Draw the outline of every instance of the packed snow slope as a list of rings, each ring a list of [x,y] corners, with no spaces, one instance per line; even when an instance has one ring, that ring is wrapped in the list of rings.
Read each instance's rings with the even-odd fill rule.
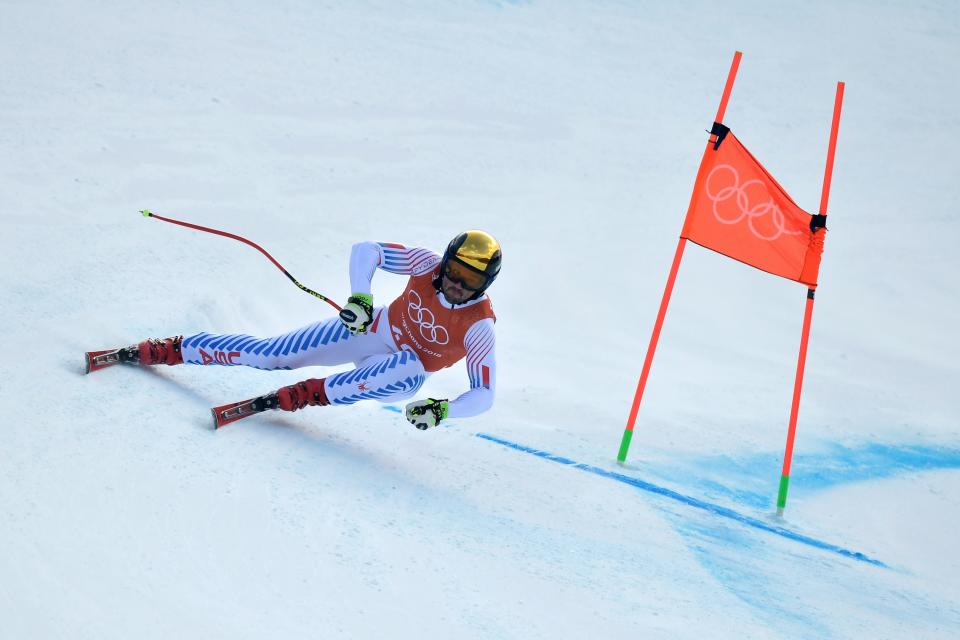
[[[954,638],[960,635],[960,498],[960,426],[957,276],[960,10],[956,3],[797,2],[399,2],[0,1],[0,400],[0,638]],[[240,243],[141,218],[142,209],[242,234],[264,245],[301,282],[341,302],[350,294],[346,267],[351,243],[373,239],[442,248],[463,228],[489,229],[504,245],[504,268],[491,293],[497,311],[498,399],[491,412],[419,433],[392,407],[373,403],[257,417],[214,433],[208,409],[331,370],[269,372],[220,367],[120,368],[84,376],[82,352],[200,330],[271,336],[331,315],[331,308],[296,289],[261,255]],[[687,248],[626,465],[614,459],[706,137],[735,49],[745,52],[725,121],[804,208],[818,208],[836,80],[847,84],[789,500],[783,521],[773,517],[806,289],[691,245]],[[422,396],[453,397],[467,387],[460,365],[430,378]],[[376,302],[387,303],[406,279],[380,272],[373,283]]]

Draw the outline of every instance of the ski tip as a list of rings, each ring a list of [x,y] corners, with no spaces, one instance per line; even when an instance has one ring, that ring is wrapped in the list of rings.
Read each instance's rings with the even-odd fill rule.
[[[85,354],[85,375],[90,373],[91,371],[91,357],[89,352],[88,352],[86,353]]]
[[[146,209],[140,210],[140,212],[144,217],[151,217],[153,214],[150,210]]]
[[[265,405],[264,401],[268,396],[253,398],[246,400],[212,408],[212,412],[216,430],[228,424],[262,412],[269,408],[275,408],[275,405]]]
[[[100,351],[85,352],[85,373],[89,374],[119,363],[120,362],[117,350],[104,350]]]
[[[211,411],[214,422],[214,429],[216,430],[237,420],[247,417],[253,413],[249,411],[245,412],[236,409],[250,402],[248,400],[211,408]]]

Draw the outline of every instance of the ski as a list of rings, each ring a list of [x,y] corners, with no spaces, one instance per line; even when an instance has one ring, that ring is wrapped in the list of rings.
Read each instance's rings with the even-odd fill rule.
[[[85,352],[86,360],[86,374],[96,371],[121,363],[134,361],[131,354],[127,353],[130,349],[121,348],[108,350]]]
[[[267,395],[213,408],[212,413],[214,421],[214,428],[218,429],[228,424],[261,412],[278,408],[279,401],[276,393]]]

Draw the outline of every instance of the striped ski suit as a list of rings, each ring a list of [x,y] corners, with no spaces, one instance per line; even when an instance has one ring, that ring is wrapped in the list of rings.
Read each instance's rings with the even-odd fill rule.
[[[351,335],[337,317],[319,321],[278,336],[262,338],[241,334],[220,335],[201,333],[186,337],[181,345],[184,363],[200,365],[246,366],[265,370],[294,369],[310,366],[330,366],[353,363],[356,368],[328,376],[325,383],[326,393],[331,405],[343,405],[373,399],[383,402],[393,402],[411,398],[423,386],[428,374],[416,353],[398,346],[392,332],[387,306],[374,308],[373,320],[366,334]],[[489,318],[474,322],[463,339],[470,389],[450,403],[449,417],[465,417],[479,414],[492,406],[496,379],[494,321]],[[350,275],[353,292],[369,293],[372,276],[377,268],[396,274],[412,275],[434,269],[441,258],[429,250],[384,243],[365,242],[356,244],[351,252]]]

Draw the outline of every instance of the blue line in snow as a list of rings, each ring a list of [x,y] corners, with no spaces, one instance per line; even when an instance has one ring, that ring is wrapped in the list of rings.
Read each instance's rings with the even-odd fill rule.
[[[825,490],[843,484],[889,477],[915,471],[929,471],[945,469],[960,469],[960,448],[940,445],[909,444],[903,443],[891,444],[872,442],[849,444],[825,442],[809,453],[796,453],[793,458],[792,468],[791,493],[800,490],[807,494]],[[751,454],[702,456],[696,457],[680,454],[672,454],[668,464],[650,463],[646,470],[653,480],[688,484],[693,482],[710,495],[724,496],[739,504],[756,509],[770,509],[774,498],[770,491],[770,478],[779,473],[782,462],[782,450]],[[729,475],[737,478],[737,487],[729,487],[721,480]]]
[[[604,477],[609,478],[676,501],[738,522],[806,545],[831,552],[880,567],[889,568],[885,563],[862,554],[791,531],[736,512],[728,508],[700,500],[642,480],[575,461],[567,458],[498,438],[489,434],[477,433],[476,437],[482,438],[513,449],[566,465]]]

